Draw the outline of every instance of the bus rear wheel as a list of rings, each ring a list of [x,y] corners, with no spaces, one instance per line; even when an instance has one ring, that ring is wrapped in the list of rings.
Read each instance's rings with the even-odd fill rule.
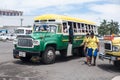
[[[55,49],[54,48],[49,46],[49,48],[48,46],[44,52],[43,51],[42,58],[42,62],[45,64],[51,64],[55,62],[55,57],[56,57],[55,53]]]

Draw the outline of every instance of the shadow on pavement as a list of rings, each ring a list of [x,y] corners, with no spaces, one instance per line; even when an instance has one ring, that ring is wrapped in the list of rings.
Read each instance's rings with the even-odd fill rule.
[[[61,58],[60,54],[59,56],[58,54],[56,57],[56,60],[54,64],[57,63],[66,62],[72,60],[81,58],[82,57],[74,56],[69,56],[65,58]],[[23,65],[35,65],[33,66],[37,65],[35,66],[40,65],[46,65],[41,62],[42,61],[36,62],[29,61],[27,62],[23,62],[20,60],[16,60],[14,61],[13,62],[13,63]],[[49,63],[48,65],[50,65]]]
[[[120,70],[120,67],[117,67],[111,64],[101,64],[97,65],[97,66],[105,71],[110,72],[118,72],[119,74]]]

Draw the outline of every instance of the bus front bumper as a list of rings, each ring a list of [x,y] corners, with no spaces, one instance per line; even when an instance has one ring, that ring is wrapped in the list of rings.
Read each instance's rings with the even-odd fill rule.
[[[13,57],[17,59],[20,59],[20,57],[23,57],[32,56],[30,57],[35,56],[40,56],[42,54],[39,52],[30,52],[24,51],[13,49]]]
[[[106,59],[112,61],[116,61],[120,60],[120,56],[116,56],[104,54],[105,53],[100,53],[99,55],[99,59],[103,60]]]

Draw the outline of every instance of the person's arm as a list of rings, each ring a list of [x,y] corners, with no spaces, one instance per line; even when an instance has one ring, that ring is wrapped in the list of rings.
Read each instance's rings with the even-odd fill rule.
[[[81,46],[85,45],[86,39],[85,37],[83,41],[82,44],[79,45]]]
[[[97,37],[97,42],[96,40],[98,50],[99,52],[99,39]]]
[[[84,49],[83,47],[84,52],[86,52],[87,43],[85,41],[84,45]]]
[[[83,43],[79,45],[81,46],[85,45],[85,42],[81,42]]]

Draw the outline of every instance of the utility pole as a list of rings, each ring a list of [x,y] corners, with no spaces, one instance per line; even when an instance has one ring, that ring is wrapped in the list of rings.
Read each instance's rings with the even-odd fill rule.
[[[21,23],[21,28],[23,25],[23,18],[20,19]]]

